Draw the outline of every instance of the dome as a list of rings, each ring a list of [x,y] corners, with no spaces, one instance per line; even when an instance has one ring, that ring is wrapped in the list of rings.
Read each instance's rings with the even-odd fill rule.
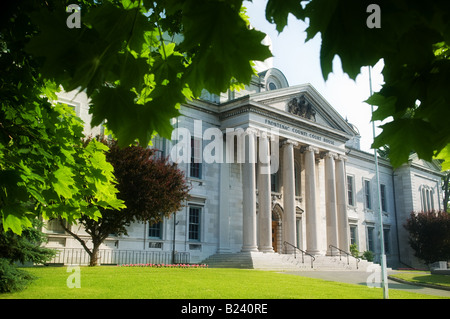
[[[283,73],[279,70],[275,68],[271,68],[259,73],[259,77],[261,78],[261,82],[264,84],[266,92],[267,91],[275,90],[277,89],[289,87],[288,81],[287,80]]]

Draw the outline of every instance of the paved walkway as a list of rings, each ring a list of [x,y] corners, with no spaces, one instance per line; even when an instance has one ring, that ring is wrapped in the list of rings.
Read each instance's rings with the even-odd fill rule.
[[[367,281],[372,273],[368,272],[358,271],[289,271],[283,273],[302,276],[307,277],[347,283],[354,284],[363,285],[367,285]],[[450,298],[450,291],[446,290],[429,288],[427,287],[397,282],[390,279],[388,279],[388,289],[397,289],[417,293],[433,295],[437,296],[441,296]],[[397,273],[396,271],[388,271],[388,275],[391,275]]]

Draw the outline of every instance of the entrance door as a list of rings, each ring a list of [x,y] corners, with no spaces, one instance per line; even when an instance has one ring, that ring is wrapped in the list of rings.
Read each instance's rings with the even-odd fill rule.
[[[277,241],[278,235],[277,237],[278,231],[278,222],[276,221],[272,221],[272,246],[274,251],[277,252],[278,252]]]

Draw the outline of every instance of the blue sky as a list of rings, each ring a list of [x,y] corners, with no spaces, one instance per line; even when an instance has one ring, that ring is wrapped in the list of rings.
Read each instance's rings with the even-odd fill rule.
[[[273,67],[277,68],[285,74],[290,86],[306,83],[313,85],[330,104],[345,118],[351,123],[357,126],[361,134],[361,149],[366,151],[373,152],[370,148],[373,138],[371,118],[371,106],[363,102],[370,94],[368,67],[362,68],[361,73],[355,81],[349,78],[342,70],[339,57],[335,57],[333,64],[333,71],[325,82],[322,75],[319,58],[321,42],[320,34],[305,44],[307,24],[290,15],[287,26],[280,34],[275,30],[275,26],[266,21],[265,16],[266,0],[253,0],[253,2],[243,2],[253,27],[269,35],[272,41]],[[379,90],[383,81],[381,73],[383,66],[382,60],[372,70],[372,87],[374,92]],[[376,129],[378,135],[380,130]]]

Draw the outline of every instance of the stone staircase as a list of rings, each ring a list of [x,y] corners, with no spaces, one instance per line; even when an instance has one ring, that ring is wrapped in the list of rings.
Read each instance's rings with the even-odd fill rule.
[[[209,268],[230,268],[253,269],[264,270],[287,271],[307,271],[318,270],[337,271],[350,270],[367,271],[367,269],[374,271],[379,269],[380,265],[369,262],[365,260],[361,260],[357,263],[356,259],[352,257],[347,258],[345,255],[339,256],[316,256],[314,261],[311,256],[306,255],[302,258],[302,254],[297,254],[295,258],[293,254],[264,253],[260,252],[241,252],[239,253],[233,253],[215,254],[202,261],[203,264],[207,264]]]

